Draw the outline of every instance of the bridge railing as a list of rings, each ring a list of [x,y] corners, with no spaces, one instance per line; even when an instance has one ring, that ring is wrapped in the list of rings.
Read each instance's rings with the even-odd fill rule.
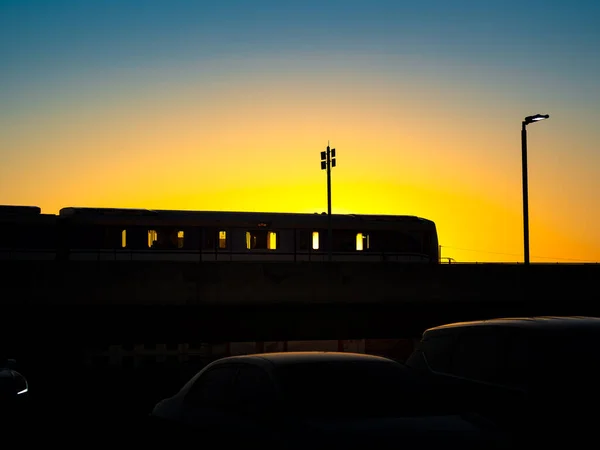
[[[328,256],[326,252],[303,251],[285,252],[280,250],[214,251],[199,251],[179,249],[175,250],[159,250],[153,249],[143,250],[121,249],[71,249],[66,252],[60,253],[53,249],[0,249],[0,261],[39,260],[100,261],[171,261],[194,262],[233,261],[251,261],[311,262],[328,261]],[[378,262],[424,263],[432,261],[429,256],[421,253],[405,252],[349,251],[351,252],[332,252],[332,260],[339,262],[349,261]],[[451,257],[440,257],[437,262],[446,265],[524,265],[520,261],[495,262],[457,261]],[[534,262],[530,265],[599,265],[600,262]]]
[[[328,261],[328,254],[324,252],[301,251],[289,252],[279,250],[215,251],[200,251],[179,249],[175,250],[164,250],[152,249],[144,250],[122,249],[71,249],[61,252],[51,249],[0,249],[0,260],[56,260],[81,261],[171,261],[194,262],[233,261],[239,262],[248,261],[272,261],[313,262]],[[332,252],[332,261],[396,262],[427,263],[431,261],[430,256],[422,253],[408,252],[348,251],[344,252]]]
[[[440,259],[440,263],[443,264],[455,264],[457,263],[455,259],[450,257],[441,257]]]

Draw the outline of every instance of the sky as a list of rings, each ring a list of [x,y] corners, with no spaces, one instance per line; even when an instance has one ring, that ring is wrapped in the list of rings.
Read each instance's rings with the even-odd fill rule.
[[[0,204],[38,205],[48,214],[67,206],[121,207],[234,211],[321,212],[327,209],[326,174],[320,170],[320,153],[330,143],[339,156],[332,174],[332,208],[334,213],[418,215],[436,222],[443,256],[462,262],[515,262],[523,260],[523,212],[521,150],[521,123],[524,117],[542,112],[551,118],[527,126],[531,262],[600,262],[600,26],[600,3],[589,1],[406,1],[306,0],[300,1],[0,0]]]

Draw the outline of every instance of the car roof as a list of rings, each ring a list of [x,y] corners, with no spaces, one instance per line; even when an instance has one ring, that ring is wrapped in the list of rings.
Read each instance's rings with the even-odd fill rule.
[[[270,371],[277,367],[292,366],[296,364],[300,365],[306,363],[321,363],[340,362],[385,363],[399,367],[405,368],[405,366],[391,359],[372,355],[341,352],[331,352],[308,351],[304,352],[284,352],[252,354],[224,357],[210,363],[201,370],[185,384],[178,395],[185,395],[193,385],[206,371],[223,365],[241,363],[254,365]]]
[[[596,317],[578,316],[537,316],[533,317],[524,317],[502,318],[475,321],[451,323],[431,328],[425,331],[424,336],[442,334],[458,329],[477,328],[514,328],[544,331],[568,331],[572,330],[581,331],[600,331],[600,318]]]
[[[344,352],[330,352],[308,351],[306,352],[288,352],[266,353],[245,355],[233,356],[220,359],[218,362],[240,362],[264,364],[265,363],[276,366],[310,363],[333,362],[372,362],[397,363],[391,359],[372,355]]]

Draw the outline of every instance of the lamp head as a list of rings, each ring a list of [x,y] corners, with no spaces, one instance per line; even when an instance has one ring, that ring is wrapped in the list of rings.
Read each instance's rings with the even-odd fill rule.
[[[525,117],[524,122],[524,124],[528,124],[549,118],[549,115],[537,114],[535,115]]]

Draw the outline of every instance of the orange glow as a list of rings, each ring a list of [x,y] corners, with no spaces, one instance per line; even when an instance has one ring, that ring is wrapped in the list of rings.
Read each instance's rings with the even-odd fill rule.
[[[460,261],[523,261],[522,224],[520,121],[525,114],[536,113],[538,105],[520,105],[517,95],[507,100],[502,92],[480,92],[457,77],[451,89],[408,73],[403,78],[348,71],[334,65],[316,75],[291,71],[268,76],[271,61],[266,61],[260,77],[231,74],[214,84],[189,79],[166,92],[149,82],[127,98],[100,97],[89,104],[50,102],[27,122],[36,124],[34,133],[23,123],[4,123],[0,145],[20,150],[0,167],[2,203],[37,205],[50,214],[66,206],[131,207],[173,209],[259,211],[320,213],[327,210],[325,171],[320,171],[320,152],[326,148],[328,139],[337,151],[337,165],[332,171],[332,204],[334,213],[408,214],[429,218],[437,224],[442,255]],[[529,129],[530,221],[531,260],[540,262],[581,260],[600,261],[600,209],[596,207],[600,193],[600,153],[592,151],[600,140],[598,128],[576,122],[576,118],[555,114],[552,105],[539,109],[552,117]],[[490,121],[481,113],[494,103],[496,119]],[[226,248],[227,233],[219,231],[218,247]],[[319,249],[319,236],[314,232],[312,248]],[[276,237],[269,235],[269,246],[277,246]],[[107,91],[119,80],[106,80]]]

